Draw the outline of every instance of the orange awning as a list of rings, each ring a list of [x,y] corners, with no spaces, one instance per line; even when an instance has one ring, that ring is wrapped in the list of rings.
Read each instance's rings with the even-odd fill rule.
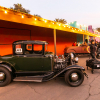
[[[3,7],[0,6],[0,19],[3,20],[13,22],[25,24],[37,26],[48,28],[60,30],[74,33],[87,35],[96,37],[100,37],[100,35],[89,32],[84,30],[69,26],[65,24],[60,23],[53,21],[38,17],[28,14],[20,12],[18,12],[18,11]]]

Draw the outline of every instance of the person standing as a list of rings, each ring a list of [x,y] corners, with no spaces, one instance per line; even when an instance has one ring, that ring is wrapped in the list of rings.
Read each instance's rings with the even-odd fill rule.
[[[95,46],[97,46],[97,41],[95,41]]]
[[[93,40],[91,40],[90,51],[91,52],[89,52],[92,58],[95,59],[96,59],[95,55],[96,57],[96,50],[95,41]]]
[[[80,46],[80,42],[78,40],[77,46]]]
[[[97,48],[97,52],[100,52],[100,43],[99,41]]]
[[[75,41],[72,45],[72,46],[76,46],[76,42]]]

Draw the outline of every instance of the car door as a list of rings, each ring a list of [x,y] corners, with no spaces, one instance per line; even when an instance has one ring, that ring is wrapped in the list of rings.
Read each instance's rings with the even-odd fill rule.
[[[17,71],[42,71],[43,70],[44,60],[43,62],[43,57],[41,56],[30,56],[24,55],[22,56],[15,56],[15,59],[13,61],[15,64],[15,66],[14,66]]]
[[[53,60],[49,58],[51,57],[37,56],[30,56],[24,55],[26,56],[18,56],[20,57],[16,56],[13,60],[13,61],[15,64],[15,66],[14,66],[17,71],[51,71],[52,69],[51,65],[52,67],[52,62],[50,61]]]
[[[86,45],[82,45],[81,49],[81,53],[87,53],[87,46]]]

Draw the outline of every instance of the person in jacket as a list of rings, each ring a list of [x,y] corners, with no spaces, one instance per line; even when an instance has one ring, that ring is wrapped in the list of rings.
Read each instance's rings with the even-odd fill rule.
[[[96,50],[95,41],[93,40],[91,40],[90,50],[90,54],[93,59],[96,59],[96,56],[95,58],[96,54]]]
[[[97,46],[97,41],[95,41],[95,46]]]
[[[100,43],[99,41],[97,48],[97,52],[100,52]]]

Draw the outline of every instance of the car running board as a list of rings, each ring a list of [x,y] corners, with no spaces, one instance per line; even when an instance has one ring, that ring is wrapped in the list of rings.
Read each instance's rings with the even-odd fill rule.
[[[49,72],[51,73],[48,73],[44,75],[31,76],[19,76],[13,79],[13,81],[29,81],[38,82],[42,82],[43,80],[47,80],[54,76],[54,72]]]
[[[19,76],[21,77],[17,77],[12,80],[15,81],[23,81],[36,82],[42,82],[42,79],[44,78],[40,77],[28,76]]]

